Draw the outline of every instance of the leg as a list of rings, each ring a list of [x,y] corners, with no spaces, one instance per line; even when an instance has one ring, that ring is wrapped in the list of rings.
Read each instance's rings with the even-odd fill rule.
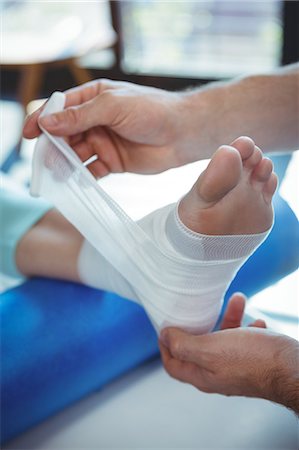
[[[79,253],[83,240],[79,232],[55,209],[51,209],[23,235],[16,248],[16,263],[17,267],[21,273],[28,277],[33,276],[41,276],[62,279],[79,282],[77,263]]]
[[[127,282],[102,255],[96,252],[96,275],[95,279],[88,274],[94,274],[95,269],[94,264],[94,248],[86,244],[81,234],[55,209],[51,209],[35,224],[21,238],[16,248],[16,265],[19,271],[24,275],[28,277],[33,276],[41,276],[51,278],[62,279],[82,283],[82,281],[89,286],[98,288],[102,290],[114,291],[127,298],[135,301],[135,295]],[[84,272],[85,275],[83,279],[80,272]],[[81,256],[84,255],[83,262]]]
[[[55,209],[49,204],[33,198],[10,182],[9,178],[1,174],[3,185],[1,190],[0,215],[0,270],[10,276],[21,277],[41,276],[80,282],[79,271],[81,264],[82,244],[84,240],[81,234]],[[101,255],[97,254],[97,262],[96,285],[91,281],[85,280],[87,284],[106,290],[121,292],[123,296],[133,299],[134,296],[130,287],[126,281]],[[84,265],[87,279],[89,271],[94,271],[93,262],[88,257]]]

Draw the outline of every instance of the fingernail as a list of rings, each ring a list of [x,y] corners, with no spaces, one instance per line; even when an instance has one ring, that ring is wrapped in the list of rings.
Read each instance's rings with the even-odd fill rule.
[[[40,121],[42,125],[46,128],[51,127],[55,127],[57,126],[59,121],[58,120],[57,116],[55,114],[51,114],[51,115],[44,116],[40,118]]]
[[[164,329],[163,329],[160,334],[159,339],[159,340],[162,344],[168,348],[169,346],[169,340],[167,331]]]

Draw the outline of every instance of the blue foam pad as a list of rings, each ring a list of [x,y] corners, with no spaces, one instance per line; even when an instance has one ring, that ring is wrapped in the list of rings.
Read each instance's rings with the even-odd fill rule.
[[[2,441],[6,441],[87,394],[98,389],[113,379],[158,353],[156,334],[141,307],[110,293],[106,293],[73,283],[42,279],[33,279],[16,288],[8,291],[1,296],[2,344],[2,361],[1,394],[2,409],[1,420]]]
[[[2,441],[8,440],[89,393],[100,388],[111,380],[158,353],[156,335],[145,314],[139,306],[115,295],[88,288],[77,284],[44,279],[32,279],[0,296],[2,332],[2,368],[1,391],[2,408],[1,421]],[[297,268],[299,264],[299,232],[298,221],[286,202],[277,196],[275,200],[276,222],[269,238],[247,262],[240,271],[230,287],[229,294],[237,290],[251,295],[266,287]]]

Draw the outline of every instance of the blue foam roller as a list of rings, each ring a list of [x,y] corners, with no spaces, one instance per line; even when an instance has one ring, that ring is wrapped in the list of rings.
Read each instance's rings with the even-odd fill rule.
[[[158,354],[156,334],[141,307],[110,293],[106,293],[73,283],[43,279],[32,279],[0,296],[1,314],[2,367],[1,388],[2,413],[1,418],[2,442],[12,438],[89,393],[100,388],[113,379],[146,360]],[[268,286],[299,267],[299,231],[298,220],[286,202],[278,196],[275,200],[276,220],[270,236],[239,271],[229,290],[226,301],[232,292],[241,291],[251,295]]]
[[[100,388],[111,380],[155,355],[158,351],[156,334],[141,307],[117,296],[73,283],[42,279],[33,279],[1,295],[2,347],[1,400],[2,405],[1,424],[1,440],[5,441],[15,436],[89,393]]]

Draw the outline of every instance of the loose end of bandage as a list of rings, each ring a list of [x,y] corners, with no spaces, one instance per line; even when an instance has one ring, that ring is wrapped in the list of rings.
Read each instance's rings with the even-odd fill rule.
[[[46,104],[43,110],[40,115],[39,119],[47,115],[54,114],[54,113],[62,111],[64,109],[65,105],[66,95],[62,92],[56,91],[51,95]]]
[[[43,135],[41,135],[36,144],[32,161],[32,174],[29,191],[31,196],[36,197],[40,197],[40,193],[41,185],[40,187],[41,180],[40,173],[41,159],[43,152]],[[42,111],[40,118],[47,115],[62,111],[64,108],[66,96],[63,92],[55,91],[48,100],[43,111]]]

